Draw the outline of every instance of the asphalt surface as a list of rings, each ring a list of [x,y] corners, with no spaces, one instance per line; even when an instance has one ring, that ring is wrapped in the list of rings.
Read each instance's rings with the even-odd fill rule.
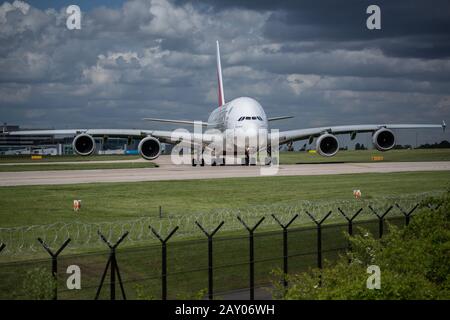
[[[240,177],[258,177],[272,172],[263,172],[269,167],[259,166],[215,166],[193,167],[189,165],[175,165],[170,162],[170,158],[166,156],[154,161],[159,164],[160,168],[118,169],[86,170],[31,171],[17,172],[0,172],[0,186],[43,185],[74,184],[86,183],[115,182],[156,181],[169,180],[210,179]],[[321,175],[364,173],[378,173],[420,171],[450,171],[450,161],[441,161],[439,162],[384,162],[362,163],[332,163],[289,165],[280,165],[277,170],[276,176],[284,176]]]

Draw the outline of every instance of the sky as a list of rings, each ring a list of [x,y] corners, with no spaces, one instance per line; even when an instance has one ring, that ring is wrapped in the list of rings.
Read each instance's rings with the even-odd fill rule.
[[[450,1],[442,1],[376,1],[353,0],[341,1],[295,1],[179,0],[132,0],[126,1],[64,0],[4,1],[0,6],[0,121],[32,128],[112,128],[173,129],[177,127],[141,121],[145,117],[204,120],[217,105],[217,80],[215,64],[215,41],[219,39],[221,46],[225,99],[229,100],[241,96],[251,96],[261,103],[269,117],[291,115],[295,118],[274,123],[274,127],[284,130],[319,126],[372,123],[433,123],[450,122]],[[417,133],[409,131],[399,133],[399,142],[414,144],[450,139],[450,134],[435,130],[421,131]],[[76,4],[82,11],[81,30],[69,30],[66,26],[66,6]],[[381,10],[381,30],[370,30],[366,28],[367,6],[377,4]],[[366,137],[360,142],[370,142],[370,137]]]

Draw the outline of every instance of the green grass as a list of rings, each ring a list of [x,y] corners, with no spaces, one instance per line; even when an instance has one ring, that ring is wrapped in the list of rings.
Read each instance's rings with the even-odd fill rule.
[[[0,172],[10,172],[33,171],[41,171],[64,170],[86,170],[109,169],[127,169],[146,168],[150,168],[157,167],[156,163],[148,162],[130,162],[108,163],[91,163],[87,162],[85,163],[63,164],[30,164],[4,165],[0,165]]]
[[[319,154],[304,152],[280,152],[280,163],[285,164],[321,163],[358,162],[376,162],[372,160],[372,156],[382,156],[385,162],[410,161],[450,161],[450,149],[415,149],[413,150],[393,150],[386,152],[382,152],[375,150],[344,151],[340,151],[334,156],[329,158],[320,156]]]
[[[45,186],[0,187],[0,215],[1,227],[5,227],[78,221],[84,222],[117,221],[158,215],[158,206],[162,205],[164,213],[186,215],[223,208],[240,208],[305,200],[325,201],[336,199],[352,199],[352,190],[358,189],[362,190],[364,198],[391,196],[400,196],[406,193],[417,193],[444,189],[450,181],[450,171],[443,172],[428,172],[369,174],[353,174],[339,175],[239,178],[202,180],[166,181]],[[83,204],[82,211],[75,216],[72,210],[73,199],[81,199]]]
[[[197,212],[225,208],[235,208],[288,203],[299,200],[309,200],[315,202],[346,199],[353,202],[352,189],[361,189],[366,200],[386,196],[399,197],[409,193],[431,192],[446,189],[450,180],[450,171],[440,172],[427,172],[312,176],[239,178],[225,179],[92,184],[51,186],[0,187],[0,227],[53,223],[59,221],[72,222],[76,220],[84,222],[121,221],[143,216],[157,217],[159,204],[163,206],[165,214],[171,213],[175,216],[192,216]],[[180,240],[175,237],[168,246],[169,298],[187,297],[207,287],[207,247],[204,235],[197,229],[198,240]],[[220,231],[214,243],[215,289],[221,291],[245,287],[248,282],[248,240],[243,229],[239,232],[231,233]],[[118,259],[128,298],[137,298],[135,284],[143,285],[147,294],[156,298],[160,298],[160,245],[154,245],[141,248],[127,248],[127,239],[118,251]],[[107,251],[100,253],[69,256],[63,255],[59,263],[60,271],[60,288],[64,288],[66,265],[78,264],[82,270],[82,291],[62,291],[60,298],[92,299],[107,259]],[[269,232],[261,226],[257,231],[255,242],[256,272],[255,277],[257,285],[268,282],[270,271],[282,266],[281,231]],[[315,265],[315,228],[300,228],[295,222],[289,235],[290,272],[298,272]],[[0,298],[14,298],[26,296],[26,291],[22,287],[24,272],[37,265],[49,269],[49,259],[5,264],[0,264]],[[347,228],[345,224],[339,227],[323,227],[323,250],[341,248],[346,245],[343,233]],[[82,211],[75,215],[71,209],[72,199],[83,199]],[[375,233],[377,229],[377,222],[361,222]],[[336,251],[324,252],[325,259],[335,259]],[[106,282],[101,296],[106,299],[109,287]],[[46,257],[45,252],[37,246],[37,252],[42,253],[39,257]],[[4,261],[8,261],[7,257],[0,257]]]
[[[0,163],[28,163],[51,162],[61,162],[94,161],[104,161],[125,160],[129,160],[138,159],[141,157],[137,155],[94,155],[85,157],[85,156],[72,155],[56,156],[43,156],[43,158],[39,160],[32,160],[30,155],[14,155],[8,156],[2,155],[0,158]]]
[[[280,164],[311,163],[340,162],[372,162],[372,156],[383,156],[385,161],[450,161],[450,149],[414,149],[412,150],[393,150],[386,152],[381,152],[376,150],[346,151],[340,151],[336,156],[329,158],[318,155],[305,152],[280,152]],[[56,156],[45,156],[40,160],[31,160],[31,156],[27,155],[19,155],[17,156],[0,156],[0,163],[30,163],[53,162],[107,161],[122,160],[132,160],[141,158],[137,155],[94,155],[86,157],[74,155]]]

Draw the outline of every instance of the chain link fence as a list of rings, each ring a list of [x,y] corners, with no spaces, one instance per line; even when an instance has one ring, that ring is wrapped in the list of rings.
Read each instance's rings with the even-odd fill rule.
[[[363,208],[358,217],[351,221],[353,234],[361,231],[360,227],[366,231],[379,236],[389,232],[390,225],[405,225],[408,221],[406,213],[417,207],[413,199],[398,199],[390,204],[386,202],[369,204],[375,210],[385,211],[391,208],[385,217],[379,218],[359,201],[357,206],[346,203],[322,204],[318,209],[311,204],[309,211],[314,212],[313,218],[301,211],[297,220],[286,231],[286,238],[277,221],[268,215],[258,229],[254,231],[252,241],[251,236],[234,215],[237,224],[227,229],[228,220],[214,237],[212,245],[214,253],[208,249],[208,239],[193,221],[190,232],[183,231],[184,223],[167,243],[165,256],[161,251],[162,247],[149,228],[150,222],[154,227],[154,221],[140,220],[140,225],[123,225],[117,230],[89,227],[93,230],[86,233],[104,249],[109,249],[97,234],[99,230],[105,234],[105,240],[114,243],[122,231],[129,232],[124,241],[115,251],[117,255],[117,269],[120,265],[120,278],[111,277],[110,261],[112,251],[96,251],[91,253],[73,254],[66,250],[58,257],[57,274],[52,272],[52,261],[49,256],[39,259],[0,263],[0,299],[39,299],[39,284],[45,280],[39,279],[43,272],[57,278],[58,299],[93,299],[99,292],[98,299],[110,299],[112,288],[122,285],[128,299],[161,299],[164,285],[167,299],[192,299],[198,297],[207,297],[220,298],[227,292],[266,285],[270,282],[271,270],[288,268],[285,264],[289,264],[288,273],[301,272],[313,267],[321,267],[323,260],[332,261],[348,248],[349,222],[344,219],[338,209],[351,215]],[[45,241],[56,250],[67,238],[71,238],[68,248],[77,246],[77,241],[88,241],[76,233],[71,233],[65,230],[47,235]],[[69,290],[66,285],[67,277],[66,271],[69,265],[78,265],[81,270],[81,290]],[[237,213],[251,226],[265,214],[274,210],[261,211],[259,215],[246,215],[242,210]],[[288,209],[284,214],[276,213],[276,217],[283,223],[289,222],[297,211]],[[206,230],[213,230],[221,221],[212,220],[201,221]],[[8,243],[0,254],[0,261],[9,258]],[[319,226],[312,222],[312,218],[320,221],[329,211],[333,213]],[[165,226],[156,230],[164,238],[171,230]],[[37,240],[32,249],[46,254]],[[102,274],[106,275],[103,287],[99,290]],[[140,245],[140,239],[152,240],[151,243]],[[254,258],[249,260],[251,240]],[[36,229],[30,239],[40,236]],[[113,298],[121,298],[119,288]],[[430,210],[426,208],[420,208],[413,213],[420,214],[420,210]],[[50,292],[48,298],[56,297]]]
[[[130,232],[124,246],[131,246],[151,244],[156,241],[148,226],[150,225],[160,234],[168,234],[174,227],[178,226],[179,230],[175,235],[175,239],[185,239],[199,236],[199,230],[195,222],[199,222],[202,226],[216,226],[222,221],[226,222],[220,232],[235,232],[242,229],[242,225],[235,217],[239,216],[250,223],[256,222],[260,217],[274,214],[282,221],[288,221],[293,215],[300,213],[299,217],[295,222],[296,226],[313,224],[310,218],[302,213],[309,212],[319,219],[329,211],[334,213],[327,219],[327,223],[336,223],[346,221],[336,208],[340,208],[349,214],[356,211],[360,208],[365,208],[358,216],[358,220],[373,219],[374,215],[369,206],[380,212],[397,203],[403,210],[409,210],[415,204],[431,196],[437,196],[433,193],[425,193],[409,194],[402,196],[365,199],[310,201],[305,200],[269,205],[262,205],[236,209],[220,209],[192,214],[165,213],[160,217],[140,217],[132,220],[92,223],[72,222],[68,223],[62,222],[46,225],[36,225],[7,228],[0,228],[0,239],[6,246],[2,254],[9,256],[12,260],[22,258],[31,258],[40,256],[42,252],[41,246],[36,240],[39,236],[50,246],[57,246],[67,238],[71,238],[72,242],[68,249],[72,253],[103,249],[103,244],[97,234],[99,230],[109,241],[121,235],[126,231]],[[272,219],[266,219],[261,227],[265,230],[278,229],[278,223]],[[400,209],[395,206],[389,215],[403,215]]]

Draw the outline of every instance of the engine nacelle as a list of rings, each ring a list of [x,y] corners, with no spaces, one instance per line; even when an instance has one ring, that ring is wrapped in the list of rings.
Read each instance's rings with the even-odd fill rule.
[[[395,146],[395,137],[392,131],[388,129],[384,128],[382,128],[378,130],[373,134],[373,144],[377,150],[382,151],[387,151],[391,149]]]
[[[316,150],[320,155],[328,157],[334,156],[339,150],[339,143],[337,139],[334,135],[326,133],[326,134],[321,135],[317,140],[316,145]]]
[[[138,146],[138,150],[140,154],[143,158],[147,160],[151,160],[155,159],[160,156],[161,150],[161,146],[159,140],[153,137],[149,136],[141,140]]]
[[[75,152],[79,155],[84,156],[88,156],[92,154],[95,150],[96,145],[95,141],[93,137],[87,134],[79,134],[74,138],[73,143],[73,148]]]

